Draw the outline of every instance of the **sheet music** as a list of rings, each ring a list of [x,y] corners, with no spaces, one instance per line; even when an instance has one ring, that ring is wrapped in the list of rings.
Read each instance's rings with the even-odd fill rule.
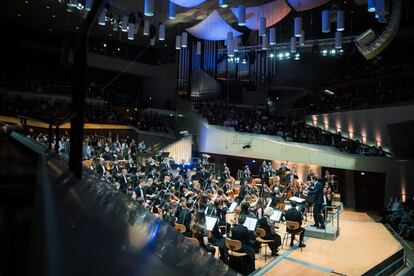
[[[294,201],[298,203],[302,203],[306,200],[298,197],[292,196],[294,197],[290,197],[290,201]]]
[[[249,231],[255,231],[258,220],[257,218],[250,217],[246,217],[246,220],[244,224],[243,225],[248,228]]]
[[[282,215],[282,211],[278,210],[275,210],[272,216],[270,216],[270,220],[278,222],[280,221]]]
[[[270,206],[272,202],[272,200],[269,200],[269,201],[266,207],[270,207]]]
[[[206,228],[208,231],[212,231],[218,220],[218,218],[217,217],[207,216],[206,217]]]
[[[238,204],[237,202],[234,202],[230,205],[229,210],[230,212],[234,212]]]

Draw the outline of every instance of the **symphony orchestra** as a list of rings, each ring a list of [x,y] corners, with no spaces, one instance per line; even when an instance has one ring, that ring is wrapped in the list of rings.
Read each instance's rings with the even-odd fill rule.
[[[186,236],[214,255],[217,247],[220,259],[244,273],[251,273],[255,268],[255,253],[259,252],[261,245],[257,236],[260,231],[264,231],[262,238],[267,240],[273,256],[278,256],[278,248],[282,245],[281,238],[277,232],[278,224],[283,221],[298,222],[297,230],[289,232],[292,236],[290,245],[292,246],[296,233],[300,236],[299,247],[304,247],[304,230],[301,226],[303,218],[307,219],[307,215],[313,208],[314,227],[325,229],[324,221],[327,215],[323,208],[332,204],[333,190],[337,188],[336,178],[327,171],[324,177],[320,177],[311,169],[305,180],[301,183],[294,166],[289,166],[289,162],[282,163],[280,167],[275,169],[270,161],[263,161],[255,176],[247,165],[234,174],[230,171],[229,165],[224,164],[221,174],[215,172],[215,164],[207,162],[210,156],[206,155],[192,163],[188,163],[184,160],[177,162],[166,154],[146,151],[144,140],[138,144],[128,137],[124,139],[92,136],[84,139],[84,170],[98,174],[120,192],[125,193],[144,207]],[[233,262],[226,249],[226,240],[239,240],[242,246],[236,251],[248,254],[243,260],[243,268],[237,268],[237,262]]]

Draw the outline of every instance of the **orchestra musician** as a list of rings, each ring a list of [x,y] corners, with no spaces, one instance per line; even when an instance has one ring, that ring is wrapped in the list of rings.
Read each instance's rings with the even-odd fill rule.
[[[130,189],[131,188],[128,182],[128,174],[127,169],[123,169],[121,174],[118,178],[118,182],[120,185],[120,191],[126,193],[128,189]]]
[[[206,221],[205,214],[202,210],[198,210],[195,214],[191,222],[190,227],[194,237],[195,238],[199,241],[200,246],[206,250],[208,252],[214,255],[215,251],[215,248],[210,244],[208,240],[208,236],[206,226]]]
[[[293,246],[294,239],[296,234],[300,232],[299,243],[299,247],[306,247],[306,246],[303,242],[305,233],[305,229],[302,227],[302,213],[298,210],[296,208],[297,204],[295,201],[291,201],[291,204],[292,208],[291,208],[285,212],[284,216],[286,221],[292,221],[297,222],[299,223],[299,227],[296,231],[296,232],[291,235],[291,239],[290,246]]]
[[[277,233],[273,223],[270,219],[274,212],[273,208],[269,207],[265,207],[264,213],[263,217],[259,219],[258,224],[260,224],[257,226],[265,230],[266,234],[264,238],[264,239],[269,240],[273,240],[274,242],[268,244],[271,250],[272,254],[272,256],[278,256],[278,248],[281,244],[281,237]]]
[[[99,164],[97,164],[96,170],[98,174],[100,174],[102,177],[106,171],[107,171],[105,165],[105,160],[103,158],[99,158]]]
[[[231,239],[238,240],[241,242],[242,246],[238,252],[247,253],[247,260],[244,265],[245,267],[245,271],[246,275],[251,274],[255,269],[255,250],[253,247],[255,243],[256,239],[255,234],[250,231],[244,225],[246,218],[246,216],[239,216],[238,223],[233,226],[230,231],[231,235]]]
[[[222,183],[223,183],[229,180],[231,177],[230,169],[226,166],[224,168],[223,174],[222,172],[221,179]]]
[[[138,199],[139,198],[144,198],[142,199],[146,200],[146,195],[145,186],[146,184],[145,179],[140,179],[137,187],[134,191]],[[122,188],[122,183],[121,186]]]
[[[188,237],[192,237],[192,233],[190,228],[191,218],[191,214],[190,207],[192,207],[192,203],[189,199],[188,202],[185,198],[181,198],[179,202],[179,208],[177,213],[175,217],[177,218],[177,219],[176,223],[181,224],[182,224],[186,227],[186,231],[182,234]]]
[[[250,181],[252,175],[248,165],[246,165],[244,169],[242,175],[241,173],[241,177],[240,181],[243,182],[245,180]]]
[[[288,171],[290,171],[290,170],[285,163],[283,163],[282,161],[281,166],[277,171],[277,173],[280,178],[280,184],[286,186],[289,184],[289,177],[287,175]]]

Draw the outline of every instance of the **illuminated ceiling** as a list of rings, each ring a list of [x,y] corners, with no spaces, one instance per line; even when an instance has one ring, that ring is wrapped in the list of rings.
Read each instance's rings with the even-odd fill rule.
[[[237,31],[228,24],[220,15],[215,9],[209,16],[195,26],[186,29],[189,33],[196,37],[200,39],[209,40],[225,40],[229,31],[233,32],[233,36],[236,37],[242,35],[242,33]]]
[[[263,5],[251,7],[246,7],[246,27],[252,30],[259,30],[259,17],[266,17],[266,26],[269,27],[277,23],[281,20],[287,15],[288,15],[291,9],[285,0],[277,0]],[[230,8],[235,16],[238,17],[238,8]]]

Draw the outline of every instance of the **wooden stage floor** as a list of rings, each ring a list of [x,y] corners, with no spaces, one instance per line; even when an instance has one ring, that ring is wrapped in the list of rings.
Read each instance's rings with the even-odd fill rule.
[[[306,240],[306,246],[302,252],[295,246],[291,248],[285,246],[279,253],[280,256],[276,259],[270,257],[264,263],[264,250],[259,254],[256,255],[256,269],[266,266],[264,275],[304,275],[327,275],[331,274],[350,275],[361,275],[397,252],[403,248],[400,244],[382,224],[374,222],[367,214],[350,211],[344,211],[340,217],[340,235],[335,241],[331,241],[312,238]],[[279,233],[283,239],[284,230],[285,226],[280,224]],[[269,248],[266,253],[270,254]],[[263,274],[262,272],[255,275]]]

